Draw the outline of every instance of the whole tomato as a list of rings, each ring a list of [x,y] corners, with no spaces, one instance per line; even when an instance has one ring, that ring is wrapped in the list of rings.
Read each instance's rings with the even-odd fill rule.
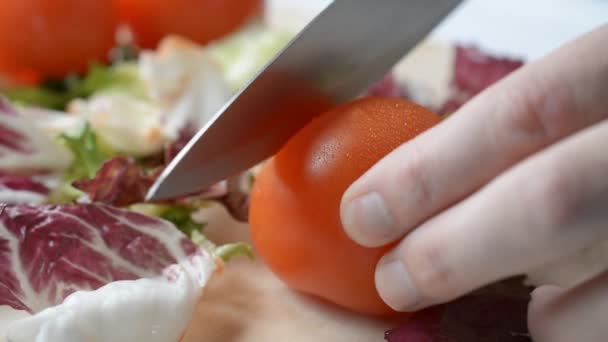
[[[103,62],[107,60],[108,54],[114,43],[114,37],[117,20],[115,8],[111,0],[3,0],[0,12],[0,72],[13,75],[17,78],[40,76],[41,77],[60,77],[72,72],[82,72],[94,61]]]
[[[261,13],[263,6],[263,0],[116,0],[122,21],[128,24],[134,33],[138,45],[145,48],[155,48],[160,40],[165,36],[171,34],[180,35],[202,44],[221,37],[236,30],[254,16]]]
[[[299,132],[269,161],[264,165],[256,179],[252,193],[249,217],[253,241],[258,252],[272,271],[292,288],[317,296],[346,308],[363,313],[381,315],[393,312],[380,298],[375,288],[374,273],[377,262],[390,246],[378,248],[365,248],[350,240],[344,232],[339,215],[340,200],[347,187],[384,156],[403,143],[439,122],[439,116],[422,107],[402,99],[383,97],[367,97],[337,107],[315,119]]]

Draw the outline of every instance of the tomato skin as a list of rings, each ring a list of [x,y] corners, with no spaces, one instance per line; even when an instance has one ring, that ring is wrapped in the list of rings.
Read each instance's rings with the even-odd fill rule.
[[[114,44],[114,36],[116,25],[116,12],[111,0],[3,0],[0,12],[0,69],[10,74],[38,73],[48,77],[62,77],[68,73],[85,71],[90,63],[95,60],[102,62],[107,61],[107,54]]]
[[[339,209],[341,197],[348,186],[384,156],[401,144],[440,121],[437,115],[421,107],[401,99],[381,97],[367,97],[335,108],[315,119],[299,132],[270,160],[265,164],[257,177],[252,191],[249,218],[254,246],[271,270],[292,288],[317,296],[351,310],[368,314],[381,315],[395,313],[381,299],[377,293],[374,282],[374,270],[379,259],[391,246],[372,248],[363,247],[350,240],[344,232],[340,220]]]
[[[160,40],[168,34],[180,35],[202,44],[221,37],[236,30],[253,16],[262,12],[263,0],[115,0],[118,5],[121,19],[129,25],[134,32],[138,45],[145,48],[155,48]]]

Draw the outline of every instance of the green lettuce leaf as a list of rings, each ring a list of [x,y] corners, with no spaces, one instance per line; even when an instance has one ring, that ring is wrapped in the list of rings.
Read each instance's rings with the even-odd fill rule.
[[[70,100],[70,96],[64,92],[40,86],[41,87],[17,87],[4,90],[3,94],[17,104],[32,105],[53,109],[63,109]]]
[[[228,262],[233,258],[239,256],[247,256],[250,260],[254,260],[255,258],[252,247],[248,243],[242,242],[236,242],[234,243],[230,243],[218,246],[214,251],[214,254],[220,257],[223,261]]]
[[[80,84],[77,91],[81,94],[80,97],[85,97],[103,92],[107,92],[116,91],[129,94],[129,95],[140,98],[147,98],[147,93],[144,84],[140,78],[137,63],[133,62],[126,62],[110,66],[105,66],[98,64],[94,64]]]
[[[214,43],[209,48],[210,54],[218,61],[224,70],[227,79],[233,89],[236,90],[242,87],[252,79],[289,41],[294,34],[271,29],[261,24],[254,24],[237,33]]]
[[[197,222],[193,219],[192,214],[198,209],[192,206],[186,205],[172,205],[174,206],[169,206],[160,212],[158,216],[169,221],[173,223],[185,234],[191,238],[196,232],[200,233],[206,224]]]
[[[81,133],[77,136],[72,136],[65,134],[60,135],[59,139],[72,153],[74,157],[74,161],[66,174],[66,180],[69,181],[94,178],[96,173],[105,160],[109,159],[112,155],[112,153],[102,148],[99,143],[97,136],[87,123]]]
[[[212,252],[226,262],[238,256],[245,256],[252,260],[255,258],[252,247],[248,243],[242,242],[235,242],[217,246],[202,233],[207,223],[196,222],[193,218],[193,213],[207,204],[196,202],[186,204],[167,205],[147,204],[140,204],[132,206],[131,210],[146,214],[160,217],[173,223],[196,244]]]
[[[63,110],[72,99],[79,98],[84,98],[96,93],[104,91],[116,91],[125,92],[137,97],[146,97],[146,91],[143,83],[139,77],[137,63],[133,62],[125,62],[113,65],[92,64],[85,76],[71,75],[59,80],[49,80],[38,86],[32,86],[16,87],[3,90],[3,94],[16,103],[27,105],[33,105],[53,109]]]
[[[57,139],[70,150],[74,158],[72,164],[65,173],[62,183],[53,190],[49,196],[48,203],[63,204],[72,202],[85,194],[81,191],[71,185],[76,180],[94,178],[98,170],[105,161],[113,156],[112,152],[102,147],[99,143],[97,136],[88,124],[86,124],[78,135],[61,134]]]

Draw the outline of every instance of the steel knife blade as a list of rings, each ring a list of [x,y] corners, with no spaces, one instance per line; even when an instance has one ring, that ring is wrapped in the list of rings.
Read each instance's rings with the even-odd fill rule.
[[[462,0],[334,0],[318,15],[247,85],[239,92],[198,132],[169,164],[149,190],[147,200],[160,200],[194,193],[230,176],[246,170],[276,153],[285,142],[316,115],[327,103],[337,103],[354,98],[389,71],[396,63],[420,42],[459,4]]]

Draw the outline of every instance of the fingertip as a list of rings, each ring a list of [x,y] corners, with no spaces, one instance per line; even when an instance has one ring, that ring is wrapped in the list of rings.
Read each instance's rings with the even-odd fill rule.
[[[345,195],[341,204],[340,213],[341,219],[345,233],[354,241],[359,244],[366,247],[378,247],[389,243],[398,238],[399,230],[395,219],[389,210],[383,197],[378,191],[371,191],[354,197]]]
[[[532,301],[540,301],[545,302],[550,300],[560,295],[564,292],[564,289],[558,286],[550,285],[544,285],[536,288],[532,291],[531,295]]]
[[[540,286],[534,289],[531,294],[531,299],[528,308],[528,326],[537,331],[546,330],[541,327],[546,326],[547,320],[553,310],[551,304],[554,303],[555,299],[559,297],[565,292],[561,287],[550,285],[543,285],[545,286]]]
[[[376,267],[375,278],[375,282],[378,293],[384,302],[396,311],[405,312],[414,312],[427,306],[427,303],[414,283],[406,265],[395,255],[396,251],[392,251],[383,256]]]

